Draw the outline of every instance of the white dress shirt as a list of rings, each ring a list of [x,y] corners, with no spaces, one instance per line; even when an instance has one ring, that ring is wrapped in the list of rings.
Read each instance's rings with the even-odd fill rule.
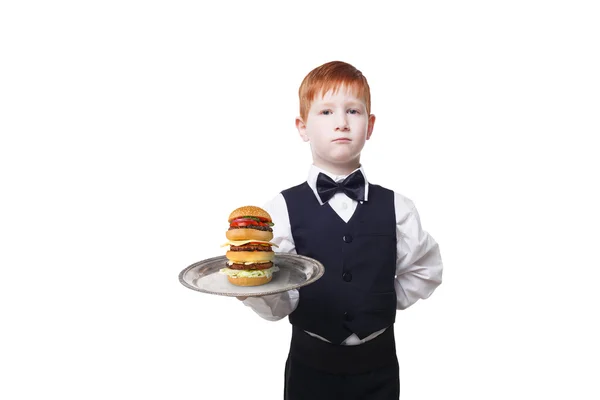
[[[399,193],[395,193],[395,204],[397,247],[395,289],[397,300],[397,309],[405,309],[420,299],[427,299],[441,283],[443,265],[438,245],[430,235],[422,229],[418,213],[412,201]],[[248,297],[243,303],[250,307],[262,318],[273,321],[279,320],[287,316],[295,310],[300,299],[298,289],[282,293],[257,297]],[[273,248],[275,252],[296,253],[286,201],[281,193],[262,207],[271,215],[274,224],[273,229],[274,238],[270,241],[279,246]],[[357,208],[357,202],[341,192],[337,192],[329,201],[331,208],[347,223]],[[335,175],[311,164],[307,182],[321,205],[323,205],[317,192],[316,183],[318,174],[322,172],[337,182],[343,181],[348,175]],[[358,345],[374,338],[388,328],[384,328],[361,340],[355,333],[351,335],[341,344],[346,345]],[[363,165],[360,169],[365,178],[365,201],[368,201],[368,192],[369,186]],[[311,332],[306,333],[326,341],[326,339]]]

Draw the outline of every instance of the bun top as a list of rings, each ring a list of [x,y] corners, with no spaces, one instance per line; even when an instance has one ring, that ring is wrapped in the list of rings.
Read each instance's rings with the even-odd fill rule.
[[[272,223],[272,217],[263,209],[259,207],[253,206],[245,206],[238,208],[231,213],[227,222],[231,222],[232,220],[246,216],[258,217],[267,218]]]

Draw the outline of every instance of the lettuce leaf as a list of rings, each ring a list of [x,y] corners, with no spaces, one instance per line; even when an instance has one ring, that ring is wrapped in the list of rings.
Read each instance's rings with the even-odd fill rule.
[[[272,267],[267,269],[261,270],[235,270],[228,268],[222,268],[219,272],[234,278],[239,277],[271,277],[273,273],[279,271],[279,269],[276,265]]]

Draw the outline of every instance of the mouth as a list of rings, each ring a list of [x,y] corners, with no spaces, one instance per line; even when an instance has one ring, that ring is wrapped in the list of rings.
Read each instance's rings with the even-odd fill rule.
[[[333,142],[348,142],[352,141],[348,138],[336,138],[338,139],[334,139]]]

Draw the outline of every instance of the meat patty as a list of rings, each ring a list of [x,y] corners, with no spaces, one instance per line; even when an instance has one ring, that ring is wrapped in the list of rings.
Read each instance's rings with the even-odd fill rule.
[[[241,264],[237,264],[227,265],[228,268],[236,270],[261,270],[270,268],[274,265],[273,264],[272,262],[265,262],[267,263],[253,264],[247,265]]]

